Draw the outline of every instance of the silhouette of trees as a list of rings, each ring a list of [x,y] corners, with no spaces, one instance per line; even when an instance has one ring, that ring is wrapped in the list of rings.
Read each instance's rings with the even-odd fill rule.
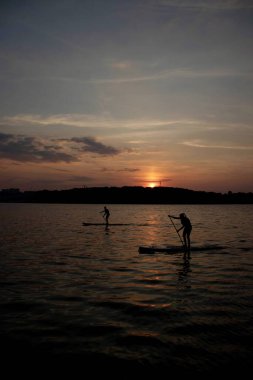
[[[48,203],[83,203],[120,204],[232,204],[236,203],[243,204],[248,204],[253,203],[253,193],[234,193],[230,191],[226,193],[221,193],[200,191],[196,191],[182,188],[166,187],[155,187],[153,188],[137,186],[125,186],[123,187],[91,187],[75,188],[67,190],[50,190],[28,191],[21,192],[19,189],[2,189],[0,192],[0,202]]]

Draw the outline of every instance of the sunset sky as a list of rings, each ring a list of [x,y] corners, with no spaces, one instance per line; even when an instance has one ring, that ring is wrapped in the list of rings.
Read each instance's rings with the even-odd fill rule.
[[[219,192],[253,191],[253,70],[253,0],[40,0],[2,0],[0,9],[0,188],[19,188],[23,190],[52,189],[66,189],[85,186],[168,186]]]

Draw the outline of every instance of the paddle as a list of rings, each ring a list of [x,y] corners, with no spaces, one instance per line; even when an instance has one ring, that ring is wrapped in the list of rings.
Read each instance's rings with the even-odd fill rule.
[[[102,215],[101,215],[104,220],[105,220],[105,214],[104,214]],[[99,212],[100,214],[104,213],[104,210],[103,210]]]
[[[183,241],[178,231],[177,230],[177,229],[171,217],[168,215],[168,217],[169,217],[171,222],[175,229],[177,233],[184,248],[185,248],[184,242]]]

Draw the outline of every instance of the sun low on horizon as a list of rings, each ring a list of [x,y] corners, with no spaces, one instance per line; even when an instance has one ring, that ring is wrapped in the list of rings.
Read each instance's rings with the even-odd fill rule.
[[[157,184],[153,182],[149,182],[151,183],[148,183],[148,187],[153,188],[157,186]]]

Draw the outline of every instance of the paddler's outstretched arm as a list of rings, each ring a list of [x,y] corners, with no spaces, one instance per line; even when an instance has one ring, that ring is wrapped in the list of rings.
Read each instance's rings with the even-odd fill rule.
[[[168,215],[168,217],[175,219],[180,219],[180,217],[172,216],[173,215]]]

